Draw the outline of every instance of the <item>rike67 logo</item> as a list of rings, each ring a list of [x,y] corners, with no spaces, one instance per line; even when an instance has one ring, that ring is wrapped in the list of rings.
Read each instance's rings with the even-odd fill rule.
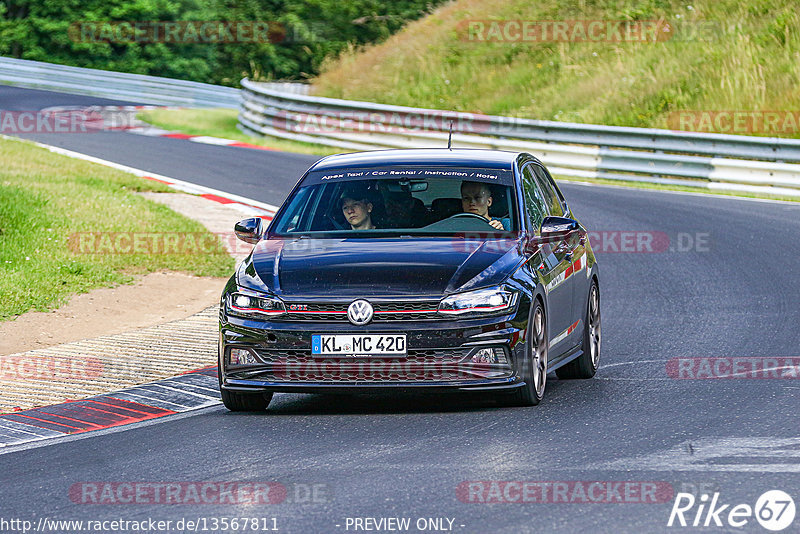
[[[694,527],[710,527],[743,528],[750,524],[753,518],[764,528],[771,531],[782,531],[792,524],[795,517],[796,509],[794,501],[790,495],[780,490],[771,490],[762,494],[756,501],[754,506],[744,503],[734,505],[721,502],[719,493],[714,493],[712,497],[704,493],[697,499],[692,493],[678,493],[675,498],[667,526]]]

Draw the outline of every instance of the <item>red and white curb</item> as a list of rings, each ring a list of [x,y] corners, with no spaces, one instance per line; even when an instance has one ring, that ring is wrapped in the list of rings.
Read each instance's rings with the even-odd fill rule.
[[[89,112],[94,111],[100,112],[105,111],[113,112],[117,111],[126,112],[130,112],[160,109],[186,109],[181,107],[148,105],[104,106],[89,106],[72,105],[68,106],[52,106],[39,110],[43,113],[57,113],[79,111]]]
[[[130,105],[126,106],[94,106],[87,109],[95,109],[101,111],[123,111],[130,112],[151,110],[158,109],[185,109],[181,107],[148,105]],[[50,109],[59,109],[57,108],[47,108]]]
[[[212,366],[166,379],[84,399],[16,412],[0,414],[0,452],[7,448],[45,440],[107,429],[213,406],[219,405],[220,401],[216,366]]]
[[[186,140],[192,142],[211,145],[273,151],[277,149],[229,139],[210,136],[195,136],[187,134],[165,130],[150,126],[136,126],[138,127],[125,128],[124,132],[152,137],[159,137]]]
[[[97,131],[119,131],[152,137],[160,137],[178,139],[204,144],[271,151],[276,149],[250,143],[224,138],[202,135],[191,135],[179,132],[166,130],[152,126],[136,118],[137,112],[158,109],[186,109],[180,107],[144,105],[134,106],[54,106],[42,109],[40,113],[49,114],[66,114],[78,112],[84,113],[89,117],[97,117],[97,121],[88,120],[88,124],[98,123],[96,127]]]

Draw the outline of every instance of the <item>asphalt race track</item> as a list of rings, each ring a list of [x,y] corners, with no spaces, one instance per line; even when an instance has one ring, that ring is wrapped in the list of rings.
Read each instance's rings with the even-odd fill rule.
[[[21,135],[27,138],[151,172],[233,193],[273,204],[279,204],[291,190],[303,171],[319,158],[318,156],[203,145],[180,139],[153,137],[117,132],[92,131],[87,133],[53,134],[46,133]],[[0,86],[0,110],[36,110],[54,106],[124,105],[136,103],[4,86]]]
[[[726,524],[728,510],[739,503],[753,506],[766,490],[780,490],[800,497],[800,382],[796,378],[707,378],[702,366],[677,368],[676,358],[784,358],[800,356],[800,285],[797,280],[800,251],[800,205],[565,183],[561,185],[575,215],[593,231],[592,241],[600,263],[603,331],[600,371],[592,381],[561,381],[550,375],[545,400],[535,408],[499,408],[491,398],[471,396],[335,396],[277,394],[266,415],[231,414],[220,406],[78,437],[56,439],[36,447],[2,451],[0,459],[1,516],[37,521],[42,517],[61,520],[169,520],[232,517],[274,518],[280,532],[353,532],[356,518],[411,518],[410,532],[417,532],[417,519],[445,518],[441,526],[456,532],[766,532],[752,516],[741,529]],[[316,157],[209,145],[122,133],[30,135],[39,141],[277,205]],[[199,482],[278,482],[286,488],[285,500],[271,504],[91,504],[74,494],[82,483]],[[677,492],[718,495],[719,503],[731,505],[720,516],[724,527],[666,527]],[[0,109],[25,109],[98,103],[98,99],[0,87]],[[507,482],[552,482],[544,502],[473,502],[482,498],[519,500],[519,487]],[[580,488],[593,486],[592,499],[581,498]],[[636,488],[660,488],[640,498]],[[784,532],[800,532],[799,518]],[[688,521],[694,521],[697,505],[685,514]]]

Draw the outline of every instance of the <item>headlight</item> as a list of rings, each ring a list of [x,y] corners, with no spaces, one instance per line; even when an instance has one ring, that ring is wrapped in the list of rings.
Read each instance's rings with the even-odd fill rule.
[[[285,305],[282,300],[274,296],[262,295],[257,296],[243,293],[236,292],[228,295],[227,302],[227,312],[232,315],[251,318],[275,317],[286,313]]]
[[[515,306],[517,301],[517,293],[500,287],[495,287],[456,294],[447,297],[440,302],[439,313],[450,315],[472,315],[501,314],[510,312]]]

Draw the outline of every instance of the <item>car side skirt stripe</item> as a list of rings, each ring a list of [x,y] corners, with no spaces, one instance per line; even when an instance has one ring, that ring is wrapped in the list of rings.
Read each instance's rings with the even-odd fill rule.
[[[548,283],[546,287],[547,291],[551,291],[564,282],[571,276],[581,271],[588,266],[584,255],[581,255],[572,262],[563,273],[561,273]]]
[[[553,346],[558,343],[562,341],[570,335],[577,328],[581,321],[580,319],[579,319],[565,330],[559,334],[554,338],[550,341],[550,345]]]

